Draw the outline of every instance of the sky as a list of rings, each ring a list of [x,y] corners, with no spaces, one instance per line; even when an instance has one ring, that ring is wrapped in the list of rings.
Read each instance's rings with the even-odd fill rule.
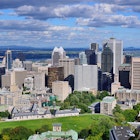
[[[22,46],[27,46],[44,48],[57,47],[61,46],[65,48],[82,48],[84,47],[89,48],[91,43],[98,43],[101,49],[103,41],[113,37],[119,40],[123,40],[124,47],[140,47],[140,0],[0,0],[0,46],[7,46],[11,45]]]

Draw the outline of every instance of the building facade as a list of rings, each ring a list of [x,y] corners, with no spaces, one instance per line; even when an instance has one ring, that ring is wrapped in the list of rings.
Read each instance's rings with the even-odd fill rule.
[[[104,97],[102,101],[100,103],[100,112],[101,114],[112,115],[112,112],[114,108],[116,105],[116,99],[115,98],[110,96],[105,96],[107,97]]]
[[[140,58],[136,57],[134,57],[132,58],[131,71],[131,89],[140,90]]]
[[[74,90],[80,91],[93,89],[97,90],[98,88],[98,70],[97,65],[75,65],[75,72],[74,76],[75,74],[74,85],[75,83],[74,88]]]
[[[119,66],[123,63],[123,41],[122,40],[118,40],[114,38],[110,38],[109,40],[104,41],[103,45],[104,43],[104,45],[107,44],[107,48],[108,47],[112,50],[113,54],[113,74],[118,74],[118,70]]]
[[[70,86],[69,85],[67,81],[55,81],[53,82],[52,83],[52,93],[57,96],[58,100],[63,101],[65,100],[72,91]]]
[[[66,78],[70,75],[74,75],[74,67],[75,63],[74,59],[70,59],[66,58],[68,59],[59,59],[59,65],[63,67],[64,67],[64,78]]]

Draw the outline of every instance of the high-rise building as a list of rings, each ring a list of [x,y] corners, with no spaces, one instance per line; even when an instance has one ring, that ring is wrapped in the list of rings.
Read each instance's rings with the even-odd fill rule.
[[[15,59],[14,61],[13,59],[13,63],[12,67],[13,69],[16,68],[23,68],[22,60],[21,62],[19,59]]]
[[[6,66],[7,70],[10,70],[12,67],[12,54],[11,50],[7,50],[5,54],[6,56]]]
[[[71,88],[68,83],[67,81],[54,81],[56,82],[52,82],[52,93],[58,97],[58,100],[63,101],[66,99],[71,92]]]
[[[41,72],[43,73],[35,73],[34,76],[34,89],[37,90],[44,90],[45,88],[45,73]]]
[[[24,80],[27,76],[27,71],[22,68],[16,68],[18,69],[13,69],[15,70],[11,72],[11,85],[16,85],[20,88],[22,88],[24,83]]]
[[[111,49],[109,47],[105,46],[104,45],[103,50],[101,56],[101,66],[102,72],[107,72],[111,73],[113,70],[113,53]]]
[[[123,86],[125,88],[130,89],[131,88],[130,81],[130,75],[131,65],[129,64],[122,64],[119,68],[119,81],[122,87]]]
[[[75,75],[74,82],[74,90],[80,91],[84,91],[84,90],[88,91],[92,89],[98,90],[98,70],[97,65],[75,65],[75,72],[74,77]]]
[[[2,75],[6,74],[5,73],[5,66],[1,65],[0,66],[0,89],[2,86]]]
[[[107,48],[108,47],[112,50],[113,54],[113,74],[118,74],[118,70],[119,66],[123,63],[123,41],[122,40],[118,40],[114,38],[110,38],[109,40],[104,41],[103,45],[107,44]]]
[[[140,58],[136,57],[132,57],[131,72],[131,88],[136,90],[140,90]]]
[[[28,71],[32,71],[32,61],[24,61],[23,64],[24,69]]]
[[[50,88],[52,88],[52,82],[57,81],[63,81],[64,79],[64,67],[49,67],[48,69],[48,73],[47,86]]]
[[[85,52],[87,59],[87,64],[90,65],[96,65],[97,63],[97,56],[94,50],[85,50]]]
[[[64,67],[64,78],[68,77],[70,75],[74,75],[74,64],[75,66],[74,62],[75,63],[74,59],[71,59],[68,58],[64,59],[59,59],[59,65]]]
[[[66,53],[62,47],[58,48],[59,47],[55,47],[53,50],[52,55],[52,65],[54,66],[58,66],[59,64],[59,59],[63,59],[66,58]]]
[[[87,58],[85,52],[81,52],[79,53],[80,65],[84,64],[87,64]]]
[[[98,51],[98,47],[100,46],[96,43],[91,43],[91,48],[90,49],[95,51],[96,54]]]

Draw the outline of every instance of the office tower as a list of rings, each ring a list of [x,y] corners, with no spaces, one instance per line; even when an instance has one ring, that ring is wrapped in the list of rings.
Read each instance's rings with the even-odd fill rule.
[[[130,75],[131,65],[129,64],[122,64],[119,68],[119,81],[122,87],[123,86],[125,88],[131,89],[129,88],[131,88],[130,81]]]
[[[76,65],[80,65],[80,59],[78,58],[74,58],[75,64]]]
[[[81,52],[79,53],[80,65],[87,64],[87,58],[85,52]]]
[[[96,54],[94,50],[85,50],[85,52],[87,59],[87,64],[90,65],[96,65],[97,63],[97,58]]]
[[[66,53],[62,47],[58,48],[59,47],[55,47],[53,50],[52,55],[52,65],[54,66],[58,66],[59,64],[59,59],[63,59],[66,58]]]
[[[113,54],[113,74],[118,74],[118,70],[119,66],[123,63],[123,44],[122,40],[118,40],[114,38],[110,38],[109,40],[104,41],[103,45],[107,44],[107,48],[108,47],[112,50]]]
[[[67,81],[54,81],[56,82],[52,82],[52,93],[57,96],[57,99],[61,101],[64,101],[68,96],[71,92],[71,88],[68,83]]]
[[[98,90],[98,70],[97,65],[75,65],[75,72],[74,77],[75,75],[74,82],[74,90],[80,91],[84,91],[84,90],[88,91],[92,89]]]
[[[100,112],[101,114],[112,115],[113,114],[113,110],[116,105],[116,99],[115,98],[110,96],[105,96],[107,97],[104,97],[102,101],[100,103]]]
[[[11,50],[7,50],[5,54],[6,58],[6,69],[9,70],[12,68],[12,54]]]
[[[70,75],[74,75],[74,64],[75,66],[74,62],[75,63],[74,59],[64,58],[66,59],[59,59],[59,65],[64,67],[64,78],[68,77]]]
[[[104,45],[103,50],[101,56],[101,66],[102,72],[107,72],[111,73],[113,70],[113,53],[111,49],[109,47],[105,46]]]
[[[113,80],[112,79],[112,74],[107,72],[103,72],[102,75],[102,90],[109,91],[111,91],[111,84]]]
[[[90,49],[95,51],[96,54],[98,51],[98,47],[100,46],[96,43],[91,43],[91,48]]]
[[[4,88],[4,87],[8,89],[10,88],[11,84],[11,74],[12,73],[8,72],[4,75],[2,75],[2,88]]]
[[[47,86],[50,88],[52,88],[52,82],[57,81],[63,81],[64,79],[64,67],[49,67],[48,70],[48,75]]]
[[[102,91],[102,71],[99,67],[98,70],[98,91]]]
[[[28,90],[33,90],[34,82],[33,84],[34,79],[32,77],[28,77],[24,79],[24,87]]]
[[[44,90],[45,88],[45,73],[35,73],[34,76],[34,89],[37,90]]]
[[[124,62],[126,64],[131,64],[132,59],[132,55],[125,55]]]
[[[0,66],[0,89],[2,86],[2,75],[6,74],[5,73],[5,66],[1,65]]]
[[[136,90],[140,90],[140,58],[136,57],[132,57],[131,72],[131,88]]]
[[[13,63],[12,67],[13,69],[16,68],[23,68],[22,60],[21,62],[19,59],[15,59],[14,61],[13,59]]]
[[[32,71],[32,61],[24,61],[23,64],[24,69],[28,71]]]
[[[22,88],[24,83],[24,80],[27,76],[27,71],[22,68],[16,68],[18,69],[13,69],[15,70],[11,72],[11,85],[16,85],[20,88]]]
[[[97,65],[100,69],[101,67],[101,61],[102,63],[101,58],[102,52],[97,52]]]

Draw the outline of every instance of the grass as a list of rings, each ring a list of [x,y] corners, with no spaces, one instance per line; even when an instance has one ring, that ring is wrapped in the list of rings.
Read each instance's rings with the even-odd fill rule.
[[[64,131],[72,129],[78,132],[82,129],[85,128],[86,128],[92,124],[93,120],[97,120],[101,118],[107,117],[109,116],[106,116],[98,114],[87,114],[78,116],[70,117],[65,117],[49,119],[40,119],[34,120],[18,121],[2,122],[0,122],[0,132],[1,132],[3,128],[13,128],[18,126],[22,126],[32,129],[33,131],[37,129],[38,128],[39,128],[43,125],[48,125],[50,130],[52,130],[52,124],[55,123],[62,123],[62,130],[64,130]]]

